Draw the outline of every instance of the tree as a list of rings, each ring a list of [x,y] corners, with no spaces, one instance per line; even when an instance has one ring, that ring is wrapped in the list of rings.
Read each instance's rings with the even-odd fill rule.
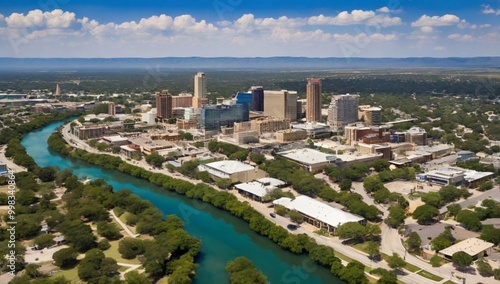
[[[56,170],[52,167],[44,167],[39,170],[38,177],[39,177],[41,181],[46,182],[54,181],[56,173]]]
[[[350,284],[367,284],[368,280],[365,274],[364,275],[364,270],[365,266],[359,262],[357,261],[352,261],[343,268],[341,270],[339,274],[340,279],[344,280],[345,281]]]
[[[493,182],[489,181],[481,183],[478,189],[480,191],[486,191],[492,189],[494,186]]]
[[[398,270],[402,268],[406,265],[406,261],[400,257],[397,253],[393,253],[393,255],[388,257],[387,260],[387,262],[390,268]]]
[[[324,245],[314,245],[313,248],[309,250],[309,257],[313,260],[324,266],[328,266],[327,267],[331,266],[333,262],[340,260],[334,256],[334,251],[331,247]]]
[[[385,204],[389,202],[390,197],[391,193],[388,189],[384,188],[375,192],[373,195],[374,200],[378,203],[382,203]]]
[[[482,225],[477,213],[469,210],[462,210],[457,216],[456,220],[462,224],[466,229],[474,231],[478,231],[480,230]]]
[[[377,242],[371,241],[369,241],[365,243],[366,245],[366,251],[368,254],[370,259],[372,259],[380,254],[380,249],[379,251],[380,246]]]
[[[458,251],[460,252],[457,252],[452,255],[452,262],[456,267],[457,265],[458,269],[462,270],[471,265],[473,261],[472,257],[468,254],[462,251]]]
[[[479,274],[484,277],[490,277],[494,275],[493,270],[490,264],[486,261],[477,261],[476,263]]]
[[[425,204],[416,208],[414,212],[413,213],[413,218],[416,219],[419,224],[429,224],[435,217],[439,215],[439,210],[436,208],[432,206]]]
[[[140,274],[135,270],[132,271],[127,273],[125,276],[126,283],[131,284],[148,284],[152,282],[143,274]]]
[[[381,189],[385,188],[383,184],[378,175],[372,175],[374,176],[369,176],[364,179],[363,186],[366,192],[368,193],[375,192]]]
[[[404,223],[404,219],[406,218],[406,213],[404,209],[401,206],[397,205],[392,205],[389,210],[389,215],[387,219],[385,220],[387,224],[388,225],[393,228],[397,228],[400,225]]]
[[[292,210],[287,213],[292,221],[299,224],[303,222],[304,220],[304,216],[298,212],[294,210]]]
[[[381,159],[377,160],[372,164],[372,167],[376,170],[374,171],[381,172],[389,169],[390,165],[390,164],[387,160]]]
[[[378,269],[374,269],[369,273],[371,274],[375,274],[380,275],[380,277],[376,284],[396,284],[398,283],[397,276],[395,271],[389,271],[385,269],[381,268],[376,268]]]
[[[71,267],[77,263],[77,259],[78,253],[74,248],[68,247],[70,248],[65,248],[58,251],[53,254],[53,258],[54,262],[55,265],[61,268],[67,268]]]
[[[430,242],[430,243],[434,251],[438,251],[437,252],[448,247],[452,245],[452,242],[445,237],[440,235],[436,237]]]
[[[249,283],[262,284],[268,284],[267,278],[260,271],[256,269],[255,265],[246,257],[240,257],[228,262],[225,268],[226,271],[229,275],[229,279],[231,284],[245,284]]]
[[[433,267],[437,267],[441,266],[441,262],[442,260],[439,256],[435,255],[431,257],[430,261],[429,261],[432,266]]]
[[[436,192],[427,192],[429,193],[425,193],[421,198],[421,199],[425,204],[438,208],[443,204],[443,201],[440,194]]]
[[[219,188],[224,189],[228,189],[232,184],[232,183],[231,179],[223,178],[221,178],[216,180],[216,184]]]
[[[457,216],[460,212],[462,210],[460,205],[458,204],[454,204],[447,206],[447,207],[449,215],[453,216]]]
[[[342,224],[338,227],[336,232],[340,239],[358,239],[364,237],[366,234],[366,228],[362,225],[356,222],[350,222]]]
[[[98,249],[92,249],[86,252],[85,257],[78,265],[78,275],[82,280],[90,282],[90,280],[103,277],[110,277],[116,275],[119,267],[115,259],[105,257],[104,253]],[[109,284],[109,281],[104,282]]]
[[[104,237],[109,240],[115,240],[119,239],[124,236],[120,233],[120,229],[113,223],[111,223],[104,221],[102,221],[97,223],[97,230],[98,234]]]
[[[352,184],[351,180],[345,179],[343,179],[338,183],[340,190],[345,191],[349,191],[351,189],[352,185]]]
[[[421,239],[418,233],[416,232],[411,232],[409,235],[407,241],[406,239],[406,243],[407,247],[410,252],[419,251],[422,243]]]
[[[144,253],[144,245],[142,240],[128,237],[127,237],[120,240],[118,250],[122,257],[126,259],[130,259],[134,258],[138,255]]]
[[[147,156],[146,157],[146,161],[147,163],[156,167],[161,168],[162,165],[164,161],[164,158],[156,152],[153,152],[153,153]]]
[[[34,239],[34,243],[37,247],[39,249],[47,248],[55,244],[55,241],[53,240],[54,236],[50,234],[42,234]]]
[[[500,244],[500,228],[498,229],[494,227],[492,226],[494,225],[484,225],[481,232],[480,238],[488,242],[494,243],[496,245]]]

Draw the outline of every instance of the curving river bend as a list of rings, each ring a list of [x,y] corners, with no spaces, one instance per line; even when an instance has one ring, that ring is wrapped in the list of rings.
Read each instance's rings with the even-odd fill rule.
[[[91,164],[59,155],[48,148],[47,139],[63,122],[57,122],[26,135],[21,142],[28,152],[41,167],[48,166],[57,166],[60,170],[72,169],[74,174],[80,177],[86,176],[93,179],[102,178],[116,190],[129,189],[142,198],[151,202],[165,214],[177,214],[185,223],[185,228],[189,234],[202,240],[202,249],[197,262],[199,266],[196,271],[195,284],[209,284],[228,283],[227,275],[224,269],[226,262],[240,256],[246,256],[265,274],[271,283],[317,284],[324,283],[343,283],[326,269],[316,265],[305,255],[296,255],[282,249],[271,241],[250,230],[247,223],[225,212],[198,201],[194,201],[178,194],[169,192],[146,181],[132,177],[115,170],[106,170]]]

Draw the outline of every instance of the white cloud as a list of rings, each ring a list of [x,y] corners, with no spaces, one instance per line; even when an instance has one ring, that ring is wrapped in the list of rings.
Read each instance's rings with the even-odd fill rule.
[[[489,14],[500,15],[500,9],[494,10],[496,9],[493,9],[489,4],[487,5],[482,5],[482,10],[480,11],[484,14]]]
[[[422,27],[427,26],[431,27],[442,26],[449,26],[461,23],[461,21],[459,17],[455,15],[449,14],[445,14],[447,15],[439,16],[432,16],[423,15],[416,21],[411,23],[412,28],[413,27]]]
[[[376,10],[378,12],[386,13],[390,13],[391,11],[388,7],[384,6],[385,7],[382,7]]]
[[[68,28],[75,20],[75,14],[71,12],[64,12],[60,9],[56,9],[51,12],[43,12],[37,9],[31,11],[26,15],[18,13],[13,13],[9,16],[5,18],[7,25],[11,28],[41,28],[45,27],[51,29],[59,29]]]
[[[492,26],[489,24],[483,24],[478,27],[480,28],[487,28]]]
[[[473,40],[473,38],[472,36],[468,34],[463,34],[465,35],[454,33],[456,34],[451,34],[446,37],[449,39],[459,41],[469,41]]]
[[[346,34],[334,34],[333,36],[338,42],[349,43],[354,43],[376,41],[380,42],[387,41],[392,41],[397,39],[397,36],[394,34],[383,34],[377,33],[369,35],[368,35],[364,33],[361,33],[356,35]]]
[[[433,27],[429,26],[424,26],[420,28],[421,32],[426,33],[432,33],[433,31]]]
[[[350,12],[345,11],[341,12],[334,17],[321,15],[317,16],[313,16],[308,19],[308,24],[313,25],[352,25],[365,24],[371,26],[380,26],[384,27],[393,26],[397,26],[402,24],[401,18],[397,17],[391,17],[387,15],[383,14],[377,14],[372,11],[354,10]]]

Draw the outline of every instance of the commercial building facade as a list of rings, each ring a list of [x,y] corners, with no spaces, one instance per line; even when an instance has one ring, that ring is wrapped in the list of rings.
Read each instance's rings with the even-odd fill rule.
[[[163,90],[161,93],[159,92],[156,93],[156,112],[157,116],[163,119],[167,119],[172,117],[172,95],[167,91],[169,90]]]
[[[321,79],[311,78],[307,78],[306,94],[306,98],[307,102],[306,107],[306,122],[321,122],[321,98],[322,88]]]
[[[192,107],[193,99],[193,95],[191,94],[186,93],[182,93],[176,96],[172,96],[172,108],[188,108]]]
[[[264,111],[264,90],[262,86],[252,86],[249,91],[252,95],[252,104],[250,110],[260,112]]]
[[[207,99],[206,98],[207,89],[206,80],[205,74],[202,72],[198,72],[194,77],[194,94],[193,98],[192,103],[193,108],[199,108],[203,107],[206,103]]]
[[[343,131],[345,126],[349,124],[357,121],[358,117],[358,113],[359,95],[354,95],[347,94],[341,95],[333,96],[328,110],[328,125],[336,131]]]
[[[206,105],[204,108],[200,109],[200,128],[206,131],[220,131],[221,126],[232,127],[235,122],[241,122],[249,120],[249,114],[248,105],[244,104],[234,104],[232,105]]]
[[[297,92],[284,90],[278,91],[267,91],[267,89],[264,93],[264,115],[279,118],[288,119],[291,121],[295,121],[297,118]]]

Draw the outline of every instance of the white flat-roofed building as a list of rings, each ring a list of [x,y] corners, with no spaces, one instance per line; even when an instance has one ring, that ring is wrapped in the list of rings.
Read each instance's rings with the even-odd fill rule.
[[[122,145],[124,146],[120,146],[120,153],[130,159],[132,159],[135,152],[139,151],[137,150],[132,148],[128,145]]]
[[[307,148],[302,149],[297,149],[280,152],[277,154],[295,162],[302,166],[307,171],[315,173],[323,170],[327,165],[331,164],[341,168],[344,168],[357,163],[371,163],[376,160],[383,158],[383,153],[369,154],[346,154],[336,155],[324,153],[319,151]]]
[[[121,135],[116,135],[112,136],[105,136],[102,138],[105,142],[109,144],[121,146],[121,145],[125,145],[129,144],[128,138],[120,136]]]
[[[453,256],[453,254],[457,252],[462,251],[466,253],[475,259],[481,256],[490,254],[492,251],[493,244],[477,238],[470,238],[459,242],[445,249],[439,251],[439,254],[449,259]]]
[[[267,194],[276,189],[280,187],[283,187],[286,183],[280,180],[266,177],[267,178],[262,178],[251,182],[243,183],[235,185],[235,187],[241,195],[247,196],[255,200],[262,202]]]
[[[277,153],[277,154],[295,162],[302,166],[306,170],[313,173],[318,172],[324,169],[327,165],[331,164],[335,160],[336,156],[331,154],[327,154],[319,151],[307,148],[297,149],[285,151]]]
[[[490,172],[481,172],[473,170],[470,170],[458,167],[448,167],[446,168],[439,169],[420,174],[416,176],[417,180],[420,181],[427,182],[444,186],[445,185],[451,185],[458,186],[464,184],[469,187],[477,187],[481,183],[490,179],[494,177],[494,173]]]
[[[327,230],[331,233],[335,233],[336,229],[341,225],[350,222],[365,223],[365,219],[357,215],[349,213],[333,207],[304,195],[295,198],[294,200],[287,197],[283,197],[272,202],[275,205],[280,205],[290,210],[294,210],[303,215],[305,221],[319,228],[323,228]]]
[[[219,178],[230,179],[233,183],[240,182],[246,182],[260,178],[264,177],[266,173],[263,171],[257,168],[239,161],[231,160],[226,160],[222,161],[219,161],[206,164],[202,164],[198,166],[198,171],[207,171],[211,176],[211,177],[216,179]]]

